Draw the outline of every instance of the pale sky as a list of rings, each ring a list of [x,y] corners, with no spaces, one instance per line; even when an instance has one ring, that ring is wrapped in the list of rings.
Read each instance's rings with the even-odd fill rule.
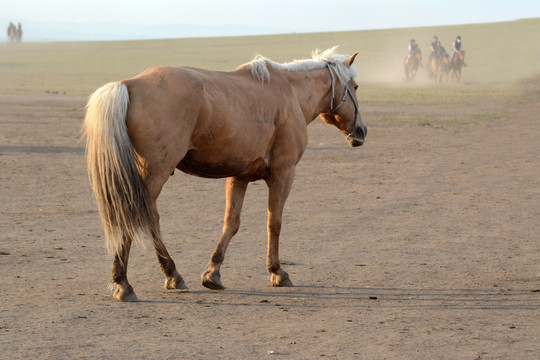
[[[270,0],[262,1],[250,0],[159,0],[142,1],[134,0],[91,0],[85,1],[63,0],[0,0],[0,19],[11,19],[15,22],[27,20],[38,21],[57,21],[90,24],[109,22],[132,24],[161,25],[180,23],[199,25],[219,25],[228,24],[292,29],[299,32],[308,31],[332,31],[378,29],[388,28],[461,24],[508,21],[524,18],[540,17],[540,0],[362,0]]]

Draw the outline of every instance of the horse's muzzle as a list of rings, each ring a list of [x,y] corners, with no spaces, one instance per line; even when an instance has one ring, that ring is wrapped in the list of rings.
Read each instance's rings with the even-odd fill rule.
[[[347,135],[347,140],[352,147],[357,147],[363,145],[365,141],[365,138],[367,134],[367,127],[363,124],[359,126],[358,126],[353,132]]]

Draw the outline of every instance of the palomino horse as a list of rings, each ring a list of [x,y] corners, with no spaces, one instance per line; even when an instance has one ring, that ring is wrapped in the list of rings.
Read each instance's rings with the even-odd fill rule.
[[[109,250],[115,253],[111,278],[116,287],[113,297],[121,301],[136,301],[137,297],[127,279],[128,257],[132,240],[141,240],[141,234],[150,236],[165,277],[165,289],[187,289],[161,238],[156,201],[164,184],[175,169],[194,175],[211,178],[227,177],[225,218],[222,234],[214,251],[207,271],[202,274],[202,285],[213,290],[224,290],[220,276],[220,268],[230,241],[239,229],[242,206],[248,182],[264,179],[269,189],[267,230],[268,236],[267,268],[271,274],[270,281],[273,286],[293,286],[288,274],[281,268],[278,249],[283,208],[292,185],[296,166],[307,145],[307,126],[320,114],[323,121],[336,127],[347,136],[349,143],[355,147],[363,144],[367,129],[360,116],[356,95],[357,84],[354,79],[357,73],[353,64],[356,54],[348,57],[336,54],[335,47],[321,53],[314,52],[312,59],[280,64],[260,56],[232,72],[220,72],[184,67],[154,67],[131,79],[107,84],[96,91],[89,99],[83,129],[86,138],[88,167],[106,235]]]
[[[459,82],[461,77],[461,72],[464,62],[465,52],[463,49],[462,51],[456,52],[456,53],[453,60],[449,65],[449,71],[452,71],[452,81]]]
[[[422,56],[420,51],[415,51],[414,54],[409,56],[405,57],[404,62],[404,69],[407,81],[413,82],[415,81],[415,77],[419,66],[421,64]]]

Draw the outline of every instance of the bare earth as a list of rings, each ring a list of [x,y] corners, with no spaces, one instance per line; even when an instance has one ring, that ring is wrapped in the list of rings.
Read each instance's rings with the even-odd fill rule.
[[[457,125],[369,120],[377,115],[401,114],[455,116],[457,108],[444,106],[361,108],[369,130],[366,145],[353,150],[336,130],[316,120],[310,127],[310,143],[297,171],[295,185],[286,207],[280,253],[295,288],[271,288],[265,265],[266,241],[266,187],[263,181],[249,186],[240,230],[229,248],[221,275],[226,291],[215,293],[200,286],[200,274],[205,270],[220,233],[224,207],[224,180],[206,180],[175,172],[159,199],[165,241],[191,291],[165,291],[162,275],[151,247],[135,246],[130,257],[129,278],[141,302],[117,303],[107,288],[113,259],[106,254],[101,226],[87,176],[83,144],[78,141],[85,99],[62,96],[0,96],[0,272],[0,359],[180,359],[320,359],[537,359],[540,352],[540,102],[536,93],[534,100],[470,106],[458,111],[505,114],[495,119]]]

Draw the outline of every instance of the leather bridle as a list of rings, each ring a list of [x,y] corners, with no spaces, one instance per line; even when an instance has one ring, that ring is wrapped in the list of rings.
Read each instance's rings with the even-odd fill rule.
[[[354,124],[355,124],[354,128],[360,127],[363,131],[362,127],[358,125],[358,121],[359,107],[357,100],[353,93],[350,91],[348,83],[345,86],[345,90],[342,98],[339,104],[334,108],[336,75],[334,74],[336,71],[331,64],[327,64],[332,80],[331,98],[330,107],[330,114],[334,113],[345,103],[347,99],[348,94],[352,100],[355,107],[355,120]],[[356,138],[353,136],[354,130],[347,135],[347,139],[352,138]]]

